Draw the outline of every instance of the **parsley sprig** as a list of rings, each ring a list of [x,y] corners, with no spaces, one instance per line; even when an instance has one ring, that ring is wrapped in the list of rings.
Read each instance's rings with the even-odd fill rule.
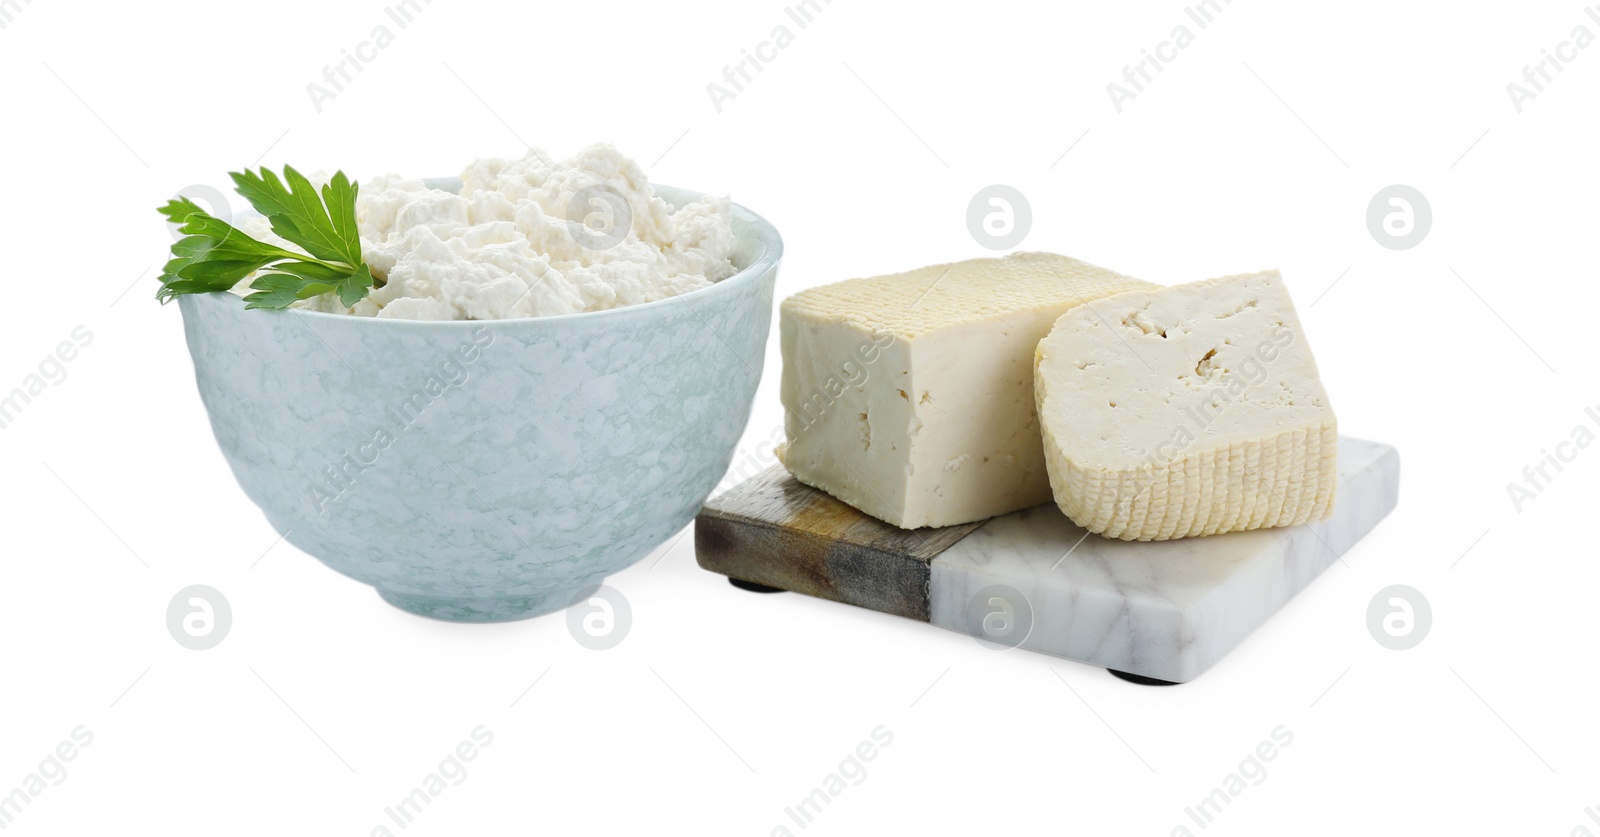
[[[334,291],[346,307],[365,297],[375,283],[370,268],[363,262],[355,211],[359,186],[339,171],[320,191],[295,169],[285,166],[282,180],[268,169],[230,173],[238,192],[270,222],[273,233],[305,250],[302,254],[256,240],[185,198],[175,198],[158,210],[185,235],[171,246],[172,257],[163,270],[158,298],[163,304],[180,295],[227,291],[251,273],[261,271],[250,287],[256,292],[246,296],[246,308],[284,309],[294,302]]]

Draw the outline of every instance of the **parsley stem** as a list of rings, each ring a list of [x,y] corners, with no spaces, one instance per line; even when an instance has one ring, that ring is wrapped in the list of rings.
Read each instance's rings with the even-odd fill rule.
[[[343,262],[334,262],[326,261],[301,253],[293,252],[282,248],[272,247],[277,256],[290,260],[314,263],[333,269],[349,271],[355,269],[355,265],[350,265]]]

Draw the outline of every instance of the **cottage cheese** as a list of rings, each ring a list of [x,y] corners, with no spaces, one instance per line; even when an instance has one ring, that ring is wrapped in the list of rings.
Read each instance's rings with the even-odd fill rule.
[[[561,162],[536,149],[518,160],[478,159],[464,168],[460,195],[428,188],[419,180],[386,175],[362,181],[356,209],[364,257],[383,285],[348,309],[331,293],[296,303],[294,307],[359,316],[420,320],[482,320],[546,316],[603,310],[659,300],[709,286],[735,273],[729,201],[711,196],[674,210],[654,192],[641,168],[610,145],[596,144]],[[590,228],[605,231],[605,223],[625,214],[626,234],[610,246],[584,246],[568,227],[568,208],[574,196],[593,186],[626,202],[626,213],[612,213],[603,202],[589,204]],[[245,233],[286,247],[263,218],[251,218],[239,224]],[[234,289],[247,294],[252,276]]]

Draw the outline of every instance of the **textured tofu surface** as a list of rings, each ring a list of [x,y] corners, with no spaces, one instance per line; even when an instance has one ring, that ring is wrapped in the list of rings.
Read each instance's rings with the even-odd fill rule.
[[[1061,255],[1023,253],[935,266],[889,276],[855,279],[807,290],[785,300],[780,309],[780,337],[783,360],[781,396],[786,412],[786,442],[780,458],[796,478],[888,523],[907,529],[965,523],[1049,502],[1051,494],[1033,396],[1036,345],[1062,313],[1085,301],[1152,285]]]
[[[1068,517],[1091,532],[1124,540],[1159,540],[1299,524],[1331,515],[1336,485],[1336,421],[1287,289],[1276,270],[1116,295],[1066,312],[1037,347],[1035,390],[1047,468],[1055,500]]]

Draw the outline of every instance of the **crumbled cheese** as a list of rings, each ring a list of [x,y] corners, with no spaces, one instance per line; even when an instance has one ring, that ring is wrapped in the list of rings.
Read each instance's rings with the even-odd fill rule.
[[[675,210],[657,195],[640,167],[608,144],[596,144],[561,162],[536,149],[517,160],[479,159],[465,167],[460,195],[426,187],[422,181],[386,175],[361,181],[356,211],[365,259],[383,285],[348,309],[332,293],[295,303],[295,307],[360,316],[421,320],[502,319],[597,311],[659,300],[708,286],[735,273],[730,208],[727,198],[708,197]],[[624,236],[611,247],[587,248],[569,230],[568,205],[575,195],[594,187],[625,199],[632,223]],[[242,220],[240,230],[261,240],[291,247],[273,234],[264,218]],[[240,283],[235,292],[248,293],[253,276]],[[603,202],[590,210],[609,217]]]

